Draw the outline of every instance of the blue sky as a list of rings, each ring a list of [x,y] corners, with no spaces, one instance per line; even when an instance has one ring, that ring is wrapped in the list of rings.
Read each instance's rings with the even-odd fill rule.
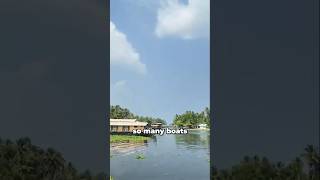
[[[134,113],[138,115],[157,117],[165,119],[169,124],[173,119],[175,114],[180,114],[188,110],[201,111],[209,104],[209,0],[187,0],[183,1],[173,0],[111,0],[110,45],[111,77],[110,81],[111,93],[111,105],[120,105],[129,109]]]

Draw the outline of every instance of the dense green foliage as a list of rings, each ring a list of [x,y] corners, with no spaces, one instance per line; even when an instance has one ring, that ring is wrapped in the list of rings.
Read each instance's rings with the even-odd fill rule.
[[[250,157],[246,157],[238,164],[234,166],[230,169],[224,170],[218,170],[215,168],[213,168],[213,174],[212,179],[217,180],[319,180],[320,164],[319,166],[320,161],[319,152],[312,146],[310,145],[305,148],[305,153],[291,162],[285,165],[285,164],[281,162],[275,163],[270,162],[267,158],[259,158],[258,156]]]
[[[123,108],[118,105],[112,106],[111,104],[110,111],[110,118],[113,119],[132,119],[136,116],[134,114],[130,112],[127,108]]]
[[[191,111],[187,111],[184,113],[180,115],[176,115],[173,121],[173,124],[179,127],[185,127],[194,128],[199,124],[207,124],[208,127],[210,127],[210,111],[208,107],[206,107],[205,110],[199,113]]]
[[[164,126],[166,123],[166,121],[162,119],[158,118],[156,118],[141,116],[135,115],[128,110],[127,108],[123,108],[118,105],[115,105],[110,107],[110,118],[113,119],[137,119],[137,121],[146,122],[150,123],[148,124],[157,123],[162,123]]]
[[[157,123],[163,123],[161,124],[165,125],[167,124],[165,120],[159,118],[155,118],[142,116],[135,116],[134,118],[138,120],[136,121],[147,122],[148,124]]]
[[[7,140],[4,141],[0,139],[0,179],[3,180],[105,180],[107,176],[102,173],[94,176],[88,171],[82,172],[84,173],[79,173],[71,163],[66,161],[60,153],[51,148],[44,150],[39,147],[32,145],[29,138],[22,138],[14,142]]]

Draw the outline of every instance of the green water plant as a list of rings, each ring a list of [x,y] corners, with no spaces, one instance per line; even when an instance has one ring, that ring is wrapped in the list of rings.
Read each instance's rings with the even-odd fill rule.
[[[136,159],[141,160],[145,159],[145,156],[142,154],[137,154],[136,157]]]

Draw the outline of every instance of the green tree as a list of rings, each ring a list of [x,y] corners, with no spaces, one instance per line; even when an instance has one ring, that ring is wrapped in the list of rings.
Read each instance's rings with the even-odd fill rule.
[[[123,108],[118,105],[115,106],[111,106],[110,111],[110,118],[115,119],[130,119],[134,118],[133,112],[132,114],[127,108]]]
[[[269,161],[266,157],[260,158],[257,156],[252,157],[246,156],[244,158],[241,162],[233,166],[229,169],[224,169],[220,170],[215,167],[212,168],[212,174],[211,179],[218,180],[319,180],[319,169],[315,169],[319,166],[319,152],[314,147],[309,145],[305,148],[305,152],[302,157],[304,157],[308,165],[310,171],[304,171],[305,167],[303,161],[298,157],[293,160],[289,163],[285,164],[281,162],[273,163]]]
[[[113,119],[137,119],[137,121],[146,122],[150,124],[155,123],[161,123],[165,125],[166,125],[166,121],[162,119],[158,118],[154,118],[145,116],[141,116],[135,115],[131,112],[130,111],[129,109],[120,107],[119,105],[115,105],[115,106],[112,105],[110,109],[110,118]]]
[[[317,149],[312,145],[308,145],[305,149],[305,153],[301,155],[303,156],[305,160],[308,165],[309,171],[309,177],[311,180],[318,179],[319,179],[320,165],[320,161],[319,150],[315,150]]]
[[[97,180],[101,180],[107,178],[106,174],[102,179],[102,174],[86,176],[87,177],[82,177],[73,166],[70,162],[66,162],[62,155],[62,154],[51,148],[44,150],[39,147],[32,144],[30,138],[21,138],[14,142],[7,140],[0,140],[0,179],[7,180],[73,180],[90,180],[88,179]]]
[[[179,127],[183,127],[184,126],[190,128],[194,128],[198,126],[196,125],[203,124],[207,124],[208,127],[210,127],[210,113],[209,108],[206,107],[205,110],[199,113],[198,113],[191,111],[187,111],[184,113],[180,115],[176,114],[173,121],[173,124]]]

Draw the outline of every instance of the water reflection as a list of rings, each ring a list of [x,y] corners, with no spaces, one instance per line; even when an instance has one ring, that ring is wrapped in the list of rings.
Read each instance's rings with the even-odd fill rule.
[[[111,143],[110,146],[110,151],[112,154],[113,155],[126,155],[143,151],[148,147],[149,143],[151,143],[151,142],[155,144],[157,143],[157,138],[158,137],[154,136],[147,141],[140,143],[135,142],[121,143]]]
[[[188,135],[175,135],[175,140],[177,147],[177,148],[182,149],[186,148],[189,149],[207,149],[209,145],[209,132],[207,131],[202,131],[199,130],[195,131],[190,131],[189,130]]]
[[[153,143],[157,143],[157,136],[152,136],[149,141],[152,141]]]
[[[161,180],[165,179],[176,180],[205,180],[209,179],[209,131],[189,131],[188,134],[180,135],[172,135],[166,134],[162,136],[158,135],[154,136],[145,143],[112,143],[111,146],[110,172],[114,179],[127,180],[139,180],[146,179]],[[135,157],[139,154],[142,154],[145,158],[140,160]]]
[[[147,148],[148,144],[149,143],[112,143],[110,146],[110,148],[112,155],[125,155],[130,154],[136,152],[138,152],[142,151]]]

